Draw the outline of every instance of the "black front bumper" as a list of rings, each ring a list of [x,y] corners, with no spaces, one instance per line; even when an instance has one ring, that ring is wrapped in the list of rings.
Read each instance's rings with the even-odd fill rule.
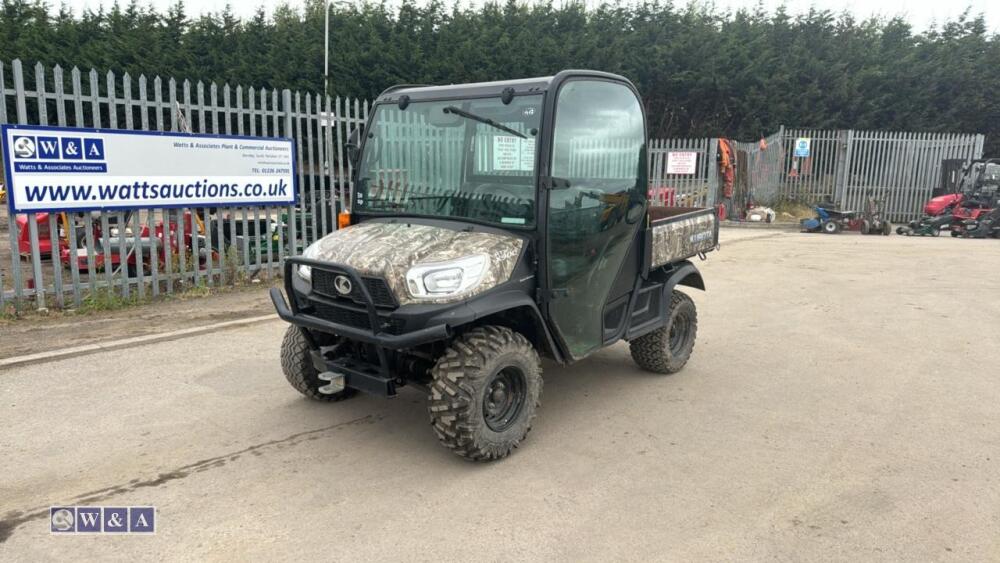
[[[397,334],[385,330],[386,323],[384,315],[380,315],[379,311],[360,274],[353,268],[343,265],[295,257],[286,259],[284,267],[285,290],[289,297],[288,303],[278,288],[271,288],[270,296],[280,318],[292,324],[306,328],[334,334],[353,340],[369,343],[385,349],[396,350],[410,348],[431,342],[447,339],[450,333],[447,323],[433,323],[418,329]],[[347,277],[362,297],[364,313],[368,316],[367,328],[362,328],[322,318],[311,305],[308,295],[297,295],[294,287],[295,269],[300,265],[307,265],[314,269],[327,270]]]
[[[386,397],[395,396],[397,386],[406,382],[391,371],[389,351],[405,349],[449,338],[450,332],[447,322],[431,314],[397,315],[396,308],[378,308],[362,276],[352,267],[295,257],[286,259],[284,267],[285,289],[289,297],[288,302],[278,288],[270,289],[270,297],[280,318],[292,324],[308,330],[304,331],[312,346],[312,363],[320,373],[329,372],[343,377],[347,387]],[[373,363],[346,356],[329,359],[325,354],[326,349],[319,346],[309,330],[332,334],[351,340],[372,345],[378,361]],[[297,277],[296,268],[300,265],[307,265],[313,268],[313,280],[317,279],[317,271],[323,270],[349,279],[353,288],[350,298],[332,299],[313,290],[312,285]],[[323,317],[331,311],[362,326],[354,326]],[[420,326],[416,329],[404,330],[413,326]]]

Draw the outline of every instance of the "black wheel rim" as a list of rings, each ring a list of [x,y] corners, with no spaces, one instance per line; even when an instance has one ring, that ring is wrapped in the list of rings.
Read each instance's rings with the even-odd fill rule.
[[[669,333],[669,348],[672,356],[677,356],[681,354],[686,343],[690,326],[690,319],[687,315],[682,313],[675,316],[671,325]]]
[[[483,413],[486,424],[492,431],[501,432],[512,426],[518,418],[525,402],[526,388],[526,383],[524,375],[520,369],[513,366],[508,366],[498,371],[491,379],[487,385],[483,398]]]

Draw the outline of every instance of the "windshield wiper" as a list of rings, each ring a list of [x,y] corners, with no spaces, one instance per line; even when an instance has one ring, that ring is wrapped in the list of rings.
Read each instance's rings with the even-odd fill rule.
[[[494,120],[474,114],[453,106],[449,106],[442,109],[446,113],[452,113],[493,127],[512,134],[522,138],[527,138],[527,136],[513,129],[494,121]]]

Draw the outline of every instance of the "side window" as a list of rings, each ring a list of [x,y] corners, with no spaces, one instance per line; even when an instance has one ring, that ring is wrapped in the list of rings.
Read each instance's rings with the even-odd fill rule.
[[[641,151],[645,136],[642,112],[638,99],[630,89],[623,85],[611,82],[582,80],[567,83],[560,89],[557,103],[551,175],[571,181],[569,186],[593,189],[606,193],[616,193],[636,189],[642,173],[640,169]]]

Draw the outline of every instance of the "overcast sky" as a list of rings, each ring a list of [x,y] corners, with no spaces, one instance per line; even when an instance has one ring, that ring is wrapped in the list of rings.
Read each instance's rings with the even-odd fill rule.
[[[971,8],[972,13],[985,13],[990,30],[1000,30],[1000,0],[818,0],[806,2],[797,2],[789,0],[760,0],[769,11],[784,3],[792,14],[807,10],[811,6],[836,11],[849,11],[862,18],[872,15],[891,16],[902,15],[918,30],[922,31],[935,22],[955,18],[967,8]],[[275,5],[286,4],[286,0],[187,0],[186,6],[189,13],[195,15],[205,11],[220,11],[228,4],[232,5],[234,12],[241,16],[251,16],[261,4],[269,15]],[[86,8],[95,9],[101,5],[110,6],[114,0],[63,0],[79,12]],[[757,5],[757,0],[714,0],[716,5],[723,8],[751,7]],[[164,11],[174,0],[140,0],[146,4],[150,4]],[[480,5],[484,0],[461,0],[465,3]],[[586,0],[587,5],[597,5],[601,0]],[[300,4],[298,0],[287,0],[288,5]],[[449,5],[455,0],[446,0],[444,4]],[[677,0],[676,4],[684,4],[685,0]],[[552,0],[558,5],[562,0]],[[124,4],[129,0],[120,0]]]

